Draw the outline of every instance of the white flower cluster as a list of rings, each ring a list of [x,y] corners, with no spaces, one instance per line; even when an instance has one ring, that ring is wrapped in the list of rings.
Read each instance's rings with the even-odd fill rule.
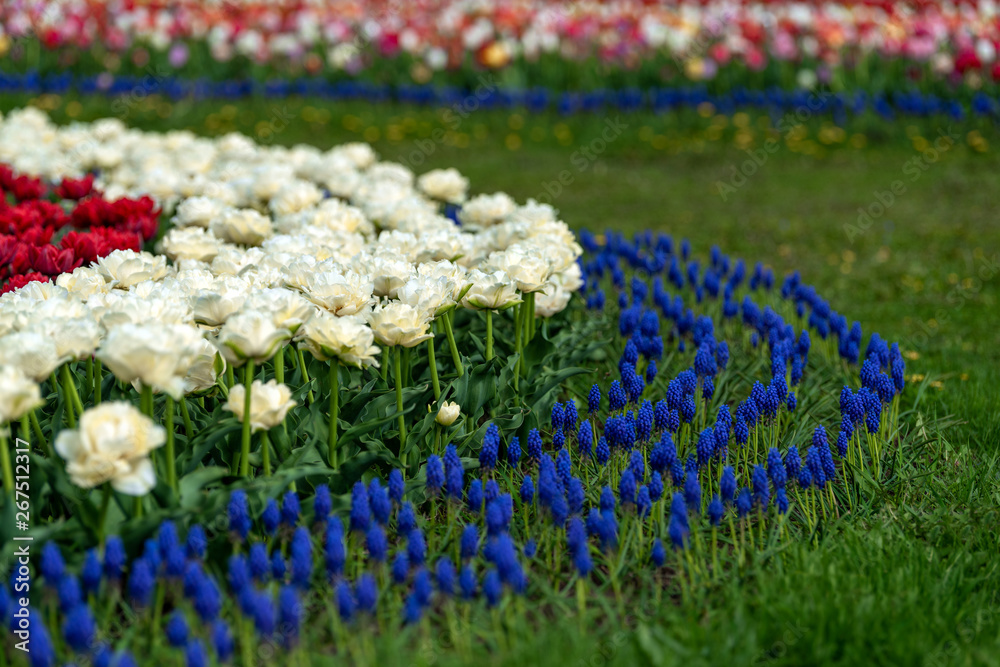
[[[462,211],[462,228],[440,213],[441,205],[465,200],[466,180],[455,170],[429,172],[418,179],[403,165],[378,161],[370,146],[354,143],[322,152],[306,145],[289,148],[262,147],[235,133],[213,140],[178,131],[159,135],[128,129],[115,119],[58,128],[37,110],[13,111],[0,122],[0,159],[21,170],[55,178],[100,169],[97,186],[109,196],[149,194],[173,212],[172,227],[162,240],[159,254],[121,250],[48,283],[34,283],[0,297],[0,361],[36,383],[50,376],[64,363],[96,356],[118,379],[177,397],[211,388],[227,363],[235,366],[267,360],[288,341],[298,341],[316,356],[358,366],[376,365],[376,345],[412,347],[431,337],[430,322],[454,307],[497,310],[521,301],[520,293],[534,293],[535,314],[546,317],[563,310],[582,280],[576,260],[582,252],[571,231],[551,207],[532,202],[520,207],[504,193],[469,199]],[[77,457],[78,467],[92,459]]]

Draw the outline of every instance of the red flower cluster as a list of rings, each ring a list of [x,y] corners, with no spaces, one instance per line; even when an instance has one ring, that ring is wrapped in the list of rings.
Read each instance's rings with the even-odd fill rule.
[[[48,281],[53,277],[94,261],[118,249],[141,250],[143,242],[156,236],[160,212],[151,198],[107,200],[93,186],[93,174],[80,179],[65,178],[53,187],[47,186],[40,178],[16,174],[9,166],[0,164],[0,287],[0,293],[6,293],[34,281]]]

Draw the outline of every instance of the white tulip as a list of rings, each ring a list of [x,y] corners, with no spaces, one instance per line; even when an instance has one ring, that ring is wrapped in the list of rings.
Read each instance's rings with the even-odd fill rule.
[[[271,288],[253,292],[245,303],[248,310],[259,310],[270,315],[276,327],[287,329],[293,334],[317,312],[317,308],[299,293],[284,288]]]
[[[84,300],[95,294],[107,292],[108,288],[108,283],[104,277],[97,269],[82,266],[77,268],[72,272],[59,275],[56,279],[56,285],[66,289],[72,294]]]
[[[445,277],[431,278],[418,276],[405,283],[397,292],[398,301],[412,306],[422,312],[429,320],[451,309],[456,304],[453,298],[454,282]]]
[[[255,380],[251,385],[250,408],[250,419],[252,432],[269,429],[280,424],[285,418],[289,410],[297,404],[291,397],[291,392],[286,385],[277,383],[274,379],[264,384],[259,380]],[[240,422],[244,421],[245,395],[245,387],[241,385],[235,385],[230,390],[224,409],[233,413]]]
[[[516,204],[510,196],[502,192],[491,195],[484,194],[472,198],[464,204],[459,213],[459,218],[465,227],[471,230],[476,230],[486,228],[498,223],[516,210]]]
[[[433,334],[429,333],[429,321],[419,310],[409,305],[398,302],[390,302],[384,305],[380,304],[368,315],[368,320],[376,339],[382,344],[388,346],[401,346],[411,348],[424,341],[432,338]]]
[[[73,483],[83,488],[92,488],[109,480],[115,490],[126,495],[139,496],[147,494],[156,484],[155,473],[149,457],[150,452],[166,443],[166,432],[127,402],[107,402],[87,410],[81,416],[78,429],[60,431],[54,444],[56,451],[67,463],[66,469]]]
[[[31,410],[44,404],[38,384],[25,375],[19,368],[9,365],[0,365],[0,426],[11,422],[20,418]]]
[[[339,315],[354,315],[362,312],[372,303],[373,283],[368,279],[352,271],[341,273],[328,271],[311,275],[304,289],[306,297],[312,302],[330,312]]]
[[[228,209],[212,220],[211,229],[216,236],[226,241],[242,245],[255,246],[259,245],[272,234],[271,220],[253,209]]]
[[[518,290],[524,293],[529,293],[543,290],[547,284],[552,272],[551,264],[537,252],[525,252],[525,248],[515,246],[504,251],[491,254],[486,263],[486,269],[493,271],[502,271],[516,283]]]
[[[249,360],[260,363],[270,358],[276,350],[279,344],[291,337],[291,331],[277,327],[271,317],[262,312],[245,310],[229,318],[219,333],[218,342],[221,351],[228,362],[235,366],[241,366]]]
[[[164,392],[179,400],[184,394],[186,375],[202,348],[202,333],[191,325],[151,323],[146,325],[124,324],[109,331],[96,355],[120,381],[132,383],[137,381],[152,389]]]
[[[0,338],[0,365],[16,367],[29,378],[37,382],[48,379],[61,363],[55,344],[47,337],[36,331],[23,331],[8,334]]]
[[[437,414],[435,419],[438,424],[446,427],[451,425],[457,420],[461,413],[460,407],[458,403],[445,401],[441,406]]]
[[[193,226],[207,228],[212,219],[220,215],[226,207],[224,203],[216,199],[202,196],[195,196],[185,200],[177,207],[173,221],[175,227],[182,227]]]
[[[502,270],[489,274],[474,270],[467,275],[472,284],[462,301],[464,307],[483,310],[498,310],[506,308],[521,302],[516,285]]]
[[[160,244],[160,250],[169,258],[174,261],[191,260],[211,262],[218,254],[223,243],[209,231],[199,227],[189,227],[187,228],[174,228],[163,238]]]
[[[373,345],[374,337],[372,329],[360,319],[349,316],[339,317],[323,311],[318,313],[303,326],[301,333],[303,348],[309,351],[317,358],[324,361],[335,358],[345,364],[361,367],[379,365],[375,357],[379,352],[379,348]]]
[[[82,359],[89,357],[94,353],[100,341],[100,328],[96,319],[88,312],[79,317],[58,317],[48,318],[35,325],[35,329],[51,340],[55,346],[61,362]]]
[[[465,201],[469,183],[468,179],[464,177],[454,168],[432,170],[420,176],[417,182],[418,188],[428,196],[439,201],[455,204],[460,204]]]
[[[105,279],[115,287],[125,289],[147,280],[159,280],[168,274],[165,257],[153,255],[147,252],[137,252],[130,250],[117,250],[97,260],[97,269]]]
[[[208,390],[215,386],[218,376],[226,370],[226,362],[216,346],[205,338],[198,344],[194,360],[189,367],[183,381],[185,394],[200,393]]]

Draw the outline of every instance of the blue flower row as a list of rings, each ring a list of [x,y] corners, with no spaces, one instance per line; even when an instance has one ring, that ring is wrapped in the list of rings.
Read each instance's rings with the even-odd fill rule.
[[[420,106],[451,108],[465,113],[480,109],[519,109],[534,113],[555,111],[562,115],[616,111],[666,113],[710,105],[715,112],[727,115],[750,108],[770,113],[776,122],[787,114],[831,116],[836,123],[843,126],[850,117],[871,112],[888,121],[898,116],[915,117],[946,117],[960,122],[970,116],[1000,118],[1000,99],[979,90],[967,102],[918,91],[881,93],[769,89],[755,90],[737,87],[726,93],[713,93],[703,86],[617,90],[609,89],[580,92],[557,91],[546,88],[511,89],[488,85],[472,91],[453,86],[380,84],[361,81],[330,81],[321,78],[277,79],[263,81],[244,79],[217,81],[206,78],[194,79],[157,75],[77,75],[72,73],[0,72],[0,93],[63,94],[70,92],[92,95],[143,97],[158,93],[173,99],[208,99],[235,100],[250,97],[281,99],[292,97],[316,97],[331,101],[356,100],[374,103],[395,102]]]

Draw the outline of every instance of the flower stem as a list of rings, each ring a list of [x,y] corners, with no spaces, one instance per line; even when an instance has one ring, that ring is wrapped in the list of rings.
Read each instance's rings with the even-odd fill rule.
[[[285,370],[284,355],[284,345],[279,345],[274,358],[274,366],[275,380],[280,384],[284,384],[284,374]]]
[[[83,410],[83,406],[80,398],[78,394],[70,372],[68,364],[64,364],[61,369],[64,390],[67,402],[71,404],[77,415],[82,416]],[[75,419],[71,416],[70,428],[73,428]],[[67,414],[70,414],[68,410]]]
[[[41,448],[46,457],[51,457],[51,455],[47,440],[44,435],[37,417],[36,411],[34,409],[29,412],[28,417],[36,438],[39,442]]]
[[[153,415],[153,402],[152,387],[144,384],[142,386],[140,397],[140,407],[143,414],[152,419]]]
[[[428,359],[435,401],[439,400],[441,392],[436,362],[434,339],[432,338],[427,341],[428,351]]]
[[[180,406],[186,437],[189,445],[194,434],[193,426],[191,421],[186,399],[186,397],[181,397]]]
[[[166,442],[165,452],[167,460],[167,482],[171,489],[176,493],[178,492],[176,468],[174,422],[175,401],[169,394],[166,398],[165,414]]]
[[[330,396],[329,434],[328,439],[330,467],[337,468],[337,452],[339,409],[339,360],[333,357],[330,361],[329,376]]]
[[[486,360],[490,362],[493,358],[493,339],[492,310],[486,310],[486,324],[487,328],[486,335]]]
[[[303,382],[307,384],[311,382],[306,365],[303,349],[298,347],[296,358],[297,358],[302,375]],[[311,388],[309,390],[307,396],[308,403],[311,404],[314,402],[314,396]]]
[[[95,405],[101,404],[102,400],[103,368],[103,363],[98,359],[95,364],[94,381],[94,385],[93,389],[94,395],[94,401]]]
[[[514,311],[515,339],[515,353],[518,357],[514,369],[514,385],[515,393],[519,393],[519,379],[522,362],[521,358],[522,346],[522,319],[524,310],[523,303],[515,306]]]
[[[245,389],[242,431],[241,452],[239,475],[247,478],[249,471],[250,438],[251,432],[251,403],[252,385],[254,373],[254,362],[248,359],[244,371],[244,385]]]
[[[111,488],[110,483],[106,482],[102,486],[102,499],[98,517],[97,530],[98,532],[97,537],[98,544],[104,544],[106,518],[111,496]]]
[[[457,371],[458,377],[464,375],[464,370],[455,340],[452,324],[452,313],[448,312],[443,317],[443,322],[452,358]]]
[[[263,467],[265,476],[269,477],[271,474],[270,447],[269,437],[267,431],[263,430],[261,433],[261,446],[263,462]]]
[[[0,468],[2,468],[2,472],[4,488],[7,496],[12,501],[14,497],[14,485],[13,470],[10,457],[8,438],[4,433],[0,433]]]
[[[396,406],[399,413],[398,419],[398,423],[400,442],[400,457],[403,458],[406,441],[406,429],[404,416],[402,413],[403,407],[402,384],[402,371],[401,358],[399,346],[393,346],[396,399]]]
[[[528,312],[526,313],[526,317],[529,328],[529,341],[533,338],[536,332],[536,324],[537,326],[535,310],[535,293],[531,292],[529,295],[529,303]]]

